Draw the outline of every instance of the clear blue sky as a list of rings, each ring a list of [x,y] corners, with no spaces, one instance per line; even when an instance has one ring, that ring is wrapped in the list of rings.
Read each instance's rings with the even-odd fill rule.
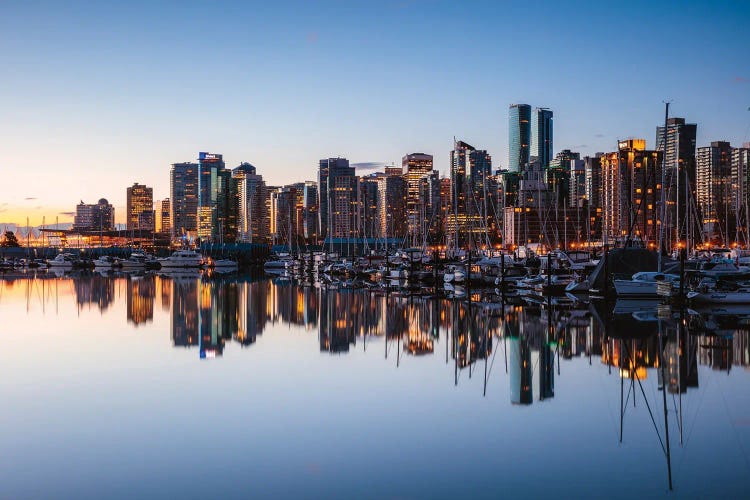
[[[513,101],[548,107],[555,112],[554,150],[568,148],[587,153],[612,149],[618,137],[643,136],[653,146],[656,125],[663,120],[663,99],[672,99],[674,114],[698,123],[699,146],[714,140],[748,141],[750,121],[750,2],[619,2],[524,3],[386,0],[377,2],[4,2],[0,7],[0,47],[2,112],[0,116],[0,171],[14,181],[14,189],[0,193],[0,222],[30,214],[37,220],[71,210],[80,199],[91,203],[105,196],[117,206],[124,204],[126,186],[136,181],[154,186],[157,199],[168,195],[169,163],[195,159],[199,150],[223,153],[229,167],[249,160],[272,185],[315,178],[318,158],[341,155],[355,162],[398,162],[404,153],[419,151],[435,154],[436,166],[445,173],[453,135],[491,152],[496,166],[507,164],[507,107]]]

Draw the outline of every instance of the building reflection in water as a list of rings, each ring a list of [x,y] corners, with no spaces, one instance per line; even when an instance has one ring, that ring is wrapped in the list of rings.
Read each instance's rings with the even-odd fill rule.
[[[668,393],[680,394],[699,386],[698,365],[729,372],[733,366],[750,367],[750,348],[747,315],[721,315],[715,311],[700,315],[706,329],[696,330],[690,321],[673,318],[638,327],[641,333],[638,340],[607,336],[606,319],[585,310],[553,310],[550,314],[543,308],[505,304],[472,303],[470,315],[467,302],[364,290],[306,287],[254,277],[227,277],[199,275],[153,275],[117,277],[86,273],[72,277],[23,278],[30,282],[40,279],[70,282],[77,306],[107,310],[117,298],[126,295],[128,322],[136,326],[153,321],[155,301],[158,294],[162,310],[169,310],[172,342],[175,347],[198,347],[203,357],[221,356],[229,342],[251,347],[270,323],[295,324],[318,334],[320,351],[341,354],[349,352],[361,342],[366,351],[368,339],[384,338],[386,354],[397,350],[411,356],[434,355],[439,343],[443,341],[446,361],[453,360],[457,382],[462,371],[493,355],[499,338],[511,388],[511,401],[515,404],[529,404],[554,397],[555,374],[560,371],[559,361],[586,356],[591,364],[597,358],[620,376],[647,379],[650,371],[658,367],[658,328],[662,328]],[[9,289],[17,279],[3,281],[1,285]]]
[[[126,294],[127,300],[127,320],[137,326],[141,324],[153,321],[154,301],[156,290],[156,278],[153,274],[144,276],[131,276],[127,278],[127,290]]]
[[[90,306],[96,306],[100,311],[104,311],[108,309],[115,297],[115,280],[110,277],[97,274],[79,276],[73,281],[76,298],[79,307]]]

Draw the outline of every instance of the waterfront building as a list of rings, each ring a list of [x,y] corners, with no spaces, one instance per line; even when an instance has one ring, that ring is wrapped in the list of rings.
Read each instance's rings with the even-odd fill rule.
[[[170,198],[166,198],[163,200],[157,201],[155,205],[156,207],[155,214],[156,212],[156,232],[166,234],[171,233],[171,207]]]
[[[696,156],[696,194],[697,202],[701,215],[702,229],[706,237],[710,240],[719,239],[727,245],[734,234],[734,209],[732,205],[731,180],[731,167],[732,149],[730,143],[725,141],[713,141],[710,146],[698,148]]]
[[[737,219],[736,242],[746,244],[750,244],[750,233],[748,229],[750,213],[750,143],[744,143],[742,147],[732,149],[731,166],[731,181],[732,203]]]
[[[380,213],[378,208],[379,178],[385,175],[382,173],[373,173],[361,177],[359,185],[360,214],[359,218],[361,229],[361,237],[366,238],[380,238],[384,236],[380,219]]]
[[[114,208],[106,199],[102,198],[95,204],[86,204],[82,201],[76,207],[76,213],[74,217],[73,229],[81,231],[110,231],[114,229],[115,225],[114,220],[115,215]]]
[[[685,234],[686,228],[685,219],[694,199],[696,191],[696,146],[697,124],[686,124],[684,118],[675,117],[667,119],[666,132],[666,147],[665,149],[665,126],[656,126],[656,149],[663,152],[666,178],[668,209],[665,224],[671,230],[669,236],[679,240]],[[680,221],[676,220],[679,215]],[[677,231],[679,226],[679,236]]]
[[[406,214],[408,225],[409,233],[421,233],[425,226],[425,215],[429,213],[425,205],[430,201],[423,197],[423,187],[424,179],[433,174],[433,156],[425,153],[414,153],[403,156],[402,160],[402,171],[407,184],[406,205]]]
[[[268,241],[270,228],[270,218],[266,208],[267,188],[262,176],[257,174],[256,167],[247,162],[243,162],[232,170],[232,175],[236,182],[238,203],[237,210],[238,237],[240,241],[253,243],[263,243]]]
[[[184,237],[194,237],[198,228],[198,192],[199,164],[186,162],[173,164],[170,171],[171,231],[173,236],[177,238]]]
[[[318,187],[317,183],[313,181],[305,181],[303,189],[303,205],[304,209],[303,222],[303,233],[306,240],[311,244],[315,244],[319,240],[320,234],[319,224]]]
[[[531,124],[531,107],[527,104],[512,104],[509,108],[509,154],[508,171],[515,173],[521,172],[529,162],[530,158]]]
[[[646,150],[646,141],[642,139],[629,139],[618,143],[618,151],[605,154],[600,158],[602,173],[602,191],[603,235],[605,242],[622,241],[640,239],[654,249],[658,242],[661,217],[659,208],[661,193],[661,152]]]
[[[478,150],[464,141],[456,141],[454,149],[450,154],[451,167],[450,171],[452,192],[451,207],[446,219],[449,227],[445,228],[449,233],[458,234],[459,241],[456,243],[461,246],[467,243],[466,234],[474,234],[468,241],[475,245],[480,235],[488,233],[489,220],[495,199],[490,198],[497,189],[489,185],[492,174],[492,164],[491,157],[486,150]]]
[[[357,237],[358,192],[358,178],[355,174],[354,168],[349,166],[349,161],[344,158],[330,158],[320,160],[318,184],[319,196],[319,206],[321,237],[326,238],[346,238]]]
[[[571,162],[580,159],[580,154],[567,149],[558,153],[549,163],[546,167],[543,161],[538,160],[543,169],[548,189],[553,192],[557,203],[560,207],[564,204],[575,206],[570,195],[571,184],[573,180],[571,177]]]
[[[386,174],[378,177],[377,182],[378,187],[377,194],[378,219],[380,226],[380,234],[388,238],[403,238],[406,234],[408,227],[406,216],[406,202],[408,187],[407,182],[400,174],[400,168],[390,172],[386,169]]]
[[[234,241],[237,233],[237,182],[233,179],[231,171],[227,170],[221,154],[199,152],[198,217],[198,236],[204,239]]]
[[[271,194],[272,229],[273,241],[275,245],[285,245],[290,249],[299,244],[296,237],[298,235],[297,204],[297,187],[293,185],[282,187],[273,191]]]
[[[550,109],[544,108],[535,108],[531,114],[531,124],[529,162],[534,156],[540,163],[543,169],[547,168],[552,160],[553,142],[553,113]]]
[[[136,183],[126,189],[126,224],[127,230],[141,230],[154,231],[155,227],[153,197],[153,189],[144,185]]]

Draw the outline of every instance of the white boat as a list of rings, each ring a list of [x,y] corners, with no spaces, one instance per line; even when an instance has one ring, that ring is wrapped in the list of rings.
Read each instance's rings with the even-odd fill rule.
[[[115,258],[110,256],[102,256],[97,259],[93,261],[94,267],[97,269],[112,269],[116,267],[120,267],[120,259]]]
[[[71,254],[64,253],[59,254],[53,259],[47,261],[48,265],[52,268],[72,268],[74,264],[74,260]]]
[[[668,282],[679,280],[679,275],[656,272],[639,272],[634,274],[630,280],[614,280],[614,285],[617,297],[657,297],[657,282],[661,281]]]
[[[237,261],[230,259],[218,259],[216,260],[212,260],[209,265],[213,268],[228,269],[237,269],[238,265]]]
[[[294,266],[294,262],[291,256],[285,255],[280,255],[277,259],[266,261],[264,264],[264,271],[274,274],[279,274],[287,272],[292,270]]]
[[[156,264],[159,261],[152,256],[148,255],[143,252],[133,252],[128,259],[122,260],[121,263],[123,269],[145,269],[148,265],[152,263]]]
[[[159,259],[159,262],[163,268],[199,268],[203,263],[203,259],[201,255],[194,251],[190,250],[176,250],[170,257]]]
[[[750,269],[746,266],[737,266],[732,260],[721,257],[714,257],[714,258],[700,263],[697,270],[701,275],[713,278],[745,278],[750,277]]]
[[[686,296],[694,303],[734,304],[750,304],[750,287],[729,282],[718,282],[709,278],[704,278],[698,285],[695,290],[688,292]]]

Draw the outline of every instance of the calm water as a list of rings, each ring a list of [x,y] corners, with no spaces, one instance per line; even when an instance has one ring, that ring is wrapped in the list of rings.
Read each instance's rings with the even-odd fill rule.
[[[453,301],[305,287],[257,278],[176,276],[107,277],[91,276],[0,279],[0,498],[191,498],[236,497],[452,498],[541,497],[668,497],[668,468],[663,446],[665,427],[658,330],[663,331],[673,494],[680,497],[746,496],[750,482],[750,351],[747,328],[737,312],[708,311],[701,317],[678,318],[662,311],[635,323],[629,313],[612,317],[606,308],[554,312],[508,304],[467,306]],[[704,324],[720,336],[699,335],[695,324]],[[647,313],[650,307],[637,304],[634,309]],[[612,338],[628,333],[638,338]]]

